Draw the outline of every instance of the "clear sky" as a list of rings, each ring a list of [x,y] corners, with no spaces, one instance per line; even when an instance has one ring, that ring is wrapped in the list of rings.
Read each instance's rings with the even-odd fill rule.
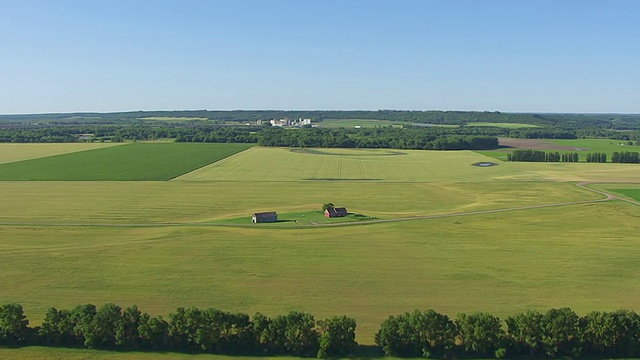
[[[56,112],[203,109],[361,109],[470,110],[516,112],[601,112],[640,113],[640,0],[620,0],[467,0],[111,0],[0,0],[0,114]]]

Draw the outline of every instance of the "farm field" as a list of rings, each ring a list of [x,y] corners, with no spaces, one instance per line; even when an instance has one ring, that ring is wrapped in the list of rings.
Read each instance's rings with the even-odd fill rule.
[[[538,127],[537,125],[521,123],[502,123],[480,122],[470,122],[466,124],[466,126],[471,127],[498,127],[510,129],[530,128],[534,128]]]
[[[552,181],[605,181],[610,178],[620,181],[632,181],[638,178],[638,167],[633,164],[542,163],[499,162],[499,166],[485,167],[471,166],[475,163],[495,160],[478,152],[466,151],[443,152],[435,151],[377,149],[299,149],[254,147],[237,155],[181,176],[175,180],[194,181],[240,181],[257,182],[280,181],[333,181],[337,180],[350,181],[365,180],[369,182],[483,182],[493,180]]]
[[[266,359],[272,359],[275,357],[265,357],[233,356],[202,354],[190,354],[159,352],[125,352],[79,349],[38,347],[35,346],[17,349],[7,348],[0,348],[0,358],[5,359],[38,360],[85,360],[89,359],[94,360],[153,360],[157,359],[178,360],[247,360]],[[282,357],[279,359],[296,359],[292,357]]]
[[[170,182],[0,182],[0,191],[3,195],[4,206],[0,207],[0,223],[49,225],[54,224],[145,224],[209,222],[246,216],[247,222],[253,212],[276,210],[281,213],[301,211],[319,211],[322,204],[329,201],[347,206],[350,211],[380,218],[388,218],[483,210],[500,208],[597,199],[603,196],[582,190],[570,183],[509,182],[480,184],[472,183],[431,184],[425,183],[388,183],[346,182],[335,188],[327,188],[327,182],[274,182],[259,185],[249,182]]]
[[[575,186],[578,181],[609,181],[589,186],[634,198],[640,185],[640,167],[630,164],[504,163],[471,151],[442,152],[377,149],[293,149],[253,147],[168,181],[0,181],[3,203],[0,218],[0,303],[17,302],[23,305],[30,320],[37,325],[49,307],[69,308],[79,304],[114,302],[124,307],[135,304],[153,315],[166,315],[179,306],[213,307],[252,314],[257,311],[273,316],[293,310],[309,311],[319,318],[344,314],[356,317],[358,342],[371,345],[379,324],[388,316],[415,309],[433,308],[454,317],[459,312],[488,311],[504,317],[524,310],[568,306],[582,314],[592,310],[614,310],[620,308],[639,310],[640,283],[637,256],[640,207],[620,200],[602,201],[606,196]],[[252,212],[274,210],[283,216],[318,211],[325,201],[348,207],[348,211],[386,220],[406,218],[410,220],[331,227],[306,223],[296,226],[251,225],[249,219]],[[0,349],[0,357],[13,357],[13,350],[38,359],[41,347],[17,350]],[[51,350],[58,358],[83,357],[84,351]],[[128,358],[128,354],[98,352],[96,358]],[[175,162],[166,159],[151,166],[155,168],[171,167]],[[485,168],[470,164],[491,160],[499,165]],[[82,152],[101,158],[103,149]],[[128,167],[128,180],[142,170]],[[217,144],[230,152],[238,147]],[[480,212],[511,208],[506,212]],[[188,355],[165,354],[179,359]],[[557,207],[533,208],[556,203]]]
[[[359,342],[370,344],[380,322],[389,315],[417,308],[433,308],[450,315],[460,312],[487,311],[503,316],[522,310],[569,306],[582,313],[592,310],[637,309],[640,292],[637,233],[640,208],[617,202],[562,207],[562,216],[553,208],[453,218],[433,219],[340,228],[339,233],[333,228],[282,229],[191,226],[145,228],[0,226],[2,302],[15,301],[24,305],[30,319],[39,322],[49,306],[70,307],[77,304],[113,302],[123,305],[136,304],[152,314],[166,314],[179,306],[216,307],[233,311],[257,312],[275,315],[296,309],[312,312],[319,318],[344,313],[357,318]]]
[[[31,159],[41,158],[43,157],[63,154],[95,149],[100,149],[123,144],[119,143],[62,143],[40,144],[24,144],[0,143],[0,164]]]
[[[560,153],[568,153],[579,152],[581,162],[586,162],[586,154],[589,153],[599,152],[607,154],[607,160],[610,162],[613,152],[632,151],[640,152],[640,146],[634,145],[627,145],[627,141],[604,139],[563,139],[559,140],[537,139],[500,139],[500,145],[510,147],[497,150],[490,150],[476,151],[478,153],[495,158],[502,161],[506,161],[508,153],[512,152],[515,148],[530,149],[534,149],[548,151],[556,151]]]
[[[636,188],[637,189],[620,189],[617,191],[637,201],[640,201],[640,189]]]
[[[163,122],[181,122],[200,121],[204,121],[209,119],[205,117],[163,117],[157,116],[155,117],[148,117],[138,118],[141,120],[147,120]]]
[[[3,164],[0,164],[0,180],[27,180],[48,181],[81,180],[85,181],[94,180],[111,181],[134,180],[167,180],[249,148],[253,144],[202,144],[180,143],[132,143],[126,145],[101,148],[88,151],[76,152]]]
[[[411,123],[386,120],[370,119],[324,119],[320,122],[313,123],[316,125],[323,127],[332,128],[349,127],[360,126],[364,128],[370,128],[380,126],[388,126],[399,127],[403,125],[408,125]]]
[[[622,197],[623,198],[630,199],[636,201],[640,203],[640,184],[636,183],[621,183],[617,184],[605,183],[599,184],[593,184],[592,187],[596,189],[603,190]]]

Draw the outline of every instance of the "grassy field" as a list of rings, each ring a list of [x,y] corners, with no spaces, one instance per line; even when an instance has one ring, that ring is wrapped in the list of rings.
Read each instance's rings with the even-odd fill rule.
[[[0,180],[26,180],[49,181],[79,180],[86,181],[93,180],[112,181],[135,180],[167,180],[212,163],[253,146],[249,144],[203,144],[181,143],[133,143],[128,145],[110,147],[8,163],[0,165]]]
[[[492,159],[470,151],[447,152],[345,149],[291,149],[254,147],[169,181],[0,181],[3,204],[0,217],[0,303],[17,302],[23,305],[30,320],[37,325],[49,307],[69,308],[79,304],[114,302],[122,306],[136,304],[151,314],[166,315],[179,306],[215,307],[231,311],[262,312],[273,316],[293,310],[311,311],[318,318],[342,314],[353,316],[358,322],[358,341],[370,345],[380,323],[389,315],[428,307],[453,316],[459,312],[489,311],[503,317],[524,310],[568,306],[582,314],[591,310],[640,309],[637,300],[640,296],[638,225],[640,207],[621,201],[614,201],[448,217],[336,227],[326,226],[319,209],[326,201],[381,220],[595,200],[605,197],[575,186],[575,181],[617,181],[592,186],[637,198],[640,175],[638,165],[602,164],[502,163],[490,168],[471,167],[472,163]],[[150,355],[35,348],[17,350],[1,349],[0,358],[144,358]],[[300,225],[247,225],[252,212],[277,210],[281,219],[298,219]],[[169,358],[186,358],[190,355],[161,354]],[[107,149],[76,153],[98,155]],[[162,157],[169,168],[177,162]],[[150,144],[130,144],[111,149]]]
[[[370,343],[379,323],[389,315],[416,308],[433,308],[451,315],[458,312],[489,311],[503,316],[522,310],[569,306],[582,313],[592,310],[636,309],[640,288],[637,234],[637,220],[640,208],[614,202],[562,207],[562,217],[552,208],[453,218],[422,220],[340,228],[294,229],[238,228],[195,226],[143,228],[0,226],[1,254],[0,286],[3,290],[0,302],[16,301],[24,305],[30,318],[39,322],[49,306],[66,307],[88,302],[99,304],[110,301],[126,306],[134,303],[152,314],[166,314],[179,306],[215,307],[251,313],[259,311],[274,315],[297,309],[312,312],[320,317],[344,313],[355,317],[359,325],[358,335],[361,342]]]
[[[640,201],[640,189],[636,189],[622,189],[617,191],[637,201]]]
[[[561,153],[573,153],[578,152],[580,157],[580,162],[586,162],[586,154],[590,153],[599,152],[607,154],[607,161],[611,162],[612,152],[633,151],[640,152],[640,146],[627,146],[625,141],[621,141],[606,139],[584,139],[566,140],[541,140],[539,142],[548,144],[548,149],[545,149],[543,144],[539,150],[558,152]],[[477,151],[477,153],[503,161],[507,161],[507,154],[515,150],[512,148],[505,148],[497,150],[489,150]]]
[[[324,119],[320,122],[313,123],[316,125],[329,128],[352,127],[359,126],[363,128],[370,128],[384,126],[401,127],[407,125],[414,125],[410,122],[392,121],[388,120],[368,119]],[[449,127],[458,127],[458,125],[435,124],[431,124],[428,126]]]
[[[439,184],[422,183],[344,182],[338,186],[333,182],[274,182],[259,185],[249,182],[170,182],[0,182],[0,188],[5,206],[0,207],[0,223],[25,224],[126,224],[214,222],[220,220],[244,217],[248,220],[253,212],[274,210],[280,213],[319,211],[323,203],[330,202],[347,207],[349,211],[379,218],[389,218],[459,212],[595,199],[602,196],[582,190],[570,183],[534,182],[443,183]]]
[[[45,157],[88,150],[105,148],[118,145],[123,145],[120,143],[63,143],[41,144],[24,144],[0,143],[0,164],[5,163]]]
[[[203,121],[208,120],[208,118],[202,117],[142,117],[144,118],[140,118],[140,120],[146,120],[164,122],[182,122]]]
[[[360,126],[364,128],[371,128],[381,126],[387,126],[400,127],[411,123],[392,121],[388,120],[366,119],[324,119],[320,122],[313,123],[316,125],[329,128],[352,127],[356,126]]]
[[[190,354],[168,353],[164,353],[154,352],[150,353],[138,352],[123,352],[77,349],[54,348],[40,347],[27,347],[29,348],[11,349],[0,348],[0,358],[5,359],[38,360],[85,360],[89,359],[96,360],[128,360],[132,359],[141,360],[167,359],[174,360],[197,360],[206,359],[231,360],[268,359],[266,358],[228,356],[199,354],[195,355]]]
[[[580,150],[578,151],[593,152],[603,152],[608,154],[610,161],[611,154],[616,151],[620,152],[623,151],[640,151],[640,146],[629,146],[626,141],[605,139],[576,139],[572,140],[549,140],[553,143],[562,146],[572,147]]]
[[[471,127],[498,127],[510,129],[530,128],[534,128],[538,127],[537,125],[521,123],[502,123],[480,122],[470,122],[466,124],[466,126]]]
[[[628,183],[613,184],[607,183],[600,184],[594,184],[593,187],[597,189],[604,190],[628,199],[634,200],[640,202],[640,183],[634,183],[636,184]]]

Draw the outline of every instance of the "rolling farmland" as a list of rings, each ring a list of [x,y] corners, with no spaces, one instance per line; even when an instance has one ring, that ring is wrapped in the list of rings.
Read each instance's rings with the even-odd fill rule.
[[[5,163],[45,157],[88,150],[105,148],[113,146],[122,145],[122,143],[62,143],[40,144],[35,145],[31,144],[0,143],[0,164]]]
[[[169,156],[195,157],[200,165],[217,157],[218,161],[168,181],[0,181],[3,203],[0,212],[0,303],[15,302],[23,304],[30,319],[38,324],[49,306],[70,307],[80,304],[113,302],[126,306],[136,303],[143,311],[165,315],[179,306],[215,307],[227,310],[275,315],[294,310],[312,311],[318,318],[344,313],[358,320],[358,341],[371,345],[379,323],[389,315],[418,308],[432,308],[453,316],[459,312],[487,311],[502,316],[529,309],[569,306],[579,312],[625,308],[639,310],[640,281],[635,275],[640,269],[635,255],[640,248],[637,238],[640,207],[618,200],[596,202],[605,196],[576,187],[577,181],[616,182],[591,186],[635,198],[640,181],[637,164],[502,163],[485,169],[470,164],[493,159],[468,150],[451,152],[341,149],[291,149],[254,147],[238,153],[240,146],[196,144],[187,151],[169,155],[163,146],[147,150],[163,159],[145,168],[128,167],[120,178],[131,180],[161,169],[162,173],[146,179],[169,179],[174,163]],[[305,225],[297,227],[244,226],[222,225],[226,220],[247,217],[254,211],[303,212],[317,210],[327,200],[381,220],[434,215],[463,214],[458,216],[339,227]],[[125,155],[151,144],[134,144],[77,153],[95,162],[108,157],[103,151],[121,149]],[[521,209],[498,213],[464,213],[515,208]],[[555,204],[563,206],[540,208],[526,207]],[[64,164],[74,164],[74,158],[64,158]],[[193,156],[204,148],[206,155]],[[39,159],[44,163],[58,156]]]
[[[108,147],[97,149],[14,162],[6,164],[0,164],[0,181],[5,180],[69,181],[117,181],[140,180],[167,180],[249,148],[253,145],[239,144],[226,145],[212,144],[140,143],[135,143],[122,146]]]

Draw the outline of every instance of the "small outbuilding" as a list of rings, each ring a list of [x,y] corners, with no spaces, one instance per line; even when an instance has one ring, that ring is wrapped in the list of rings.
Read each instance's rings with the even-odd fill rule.
[[[335,207],[331,207],[326,209],[324,213],[326,217],[330,218],[339,217],[343,217],[347,216],[348,212],[346,208],[342,207],[339,208]]]
[[[270,212],[253,213],[252,217],[252,222],[255,223],[277,222],[277,213],[274,211]]]

